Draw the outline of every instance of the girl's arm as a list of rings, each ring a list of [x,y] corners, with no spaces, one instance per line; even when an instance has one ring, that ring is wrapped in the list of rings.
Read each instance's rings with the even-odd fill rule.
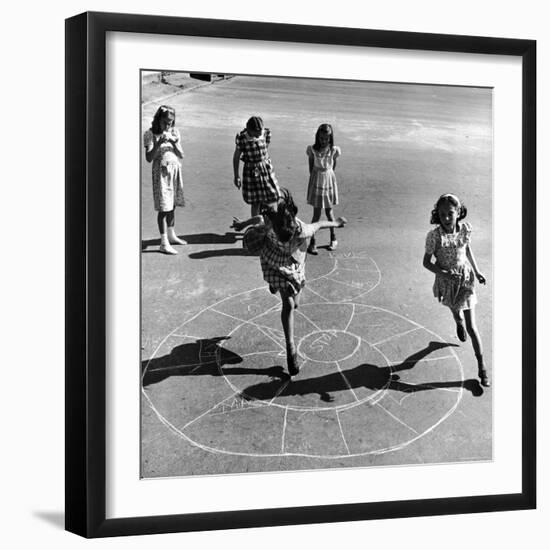
[[[321,221],[310,224],[312,227],[315,234],[319,229],[329,228],[334,228],[343,227],[347,223],[347,219],[343,217],[339,217],[334,221]]]
[[[335,152],[333,158],[333,170],[335,170],[337,165],[337,160],[339,157],[341,153],[341,151],[339,147],[335,147]]]
[[[241,220],[236,217],[233,218],[233,222],[230,227],[235,229],[239,231],[251,225],[264,224],[264,219],[262,215],[258,215],[250,218],[246,220]]]
[[[311,174],[313,169],[314,164],[314,160],[313,155],[308,155],[309,172],[311,176]]]
[[[179,132],[176,131],[176,133],[173,133],[173,138],[169,138],[168,141],[169,141],[173,144],[175,154],[181,159],[184,157],[183,149],[182,149]]]
[[[161,135],[158,139],[153,138],[153,147],[149,150],[146,149],[145,154],[147,162],[152,162],[157,154],[161,144],[165,142],[166,140],[165,136]]]
[[[486,284],[486,279],[484,275],[479,271],[473,252],[471,245],[468,244],[466,248],[466,254],[468,259],[474,270],[476,277],[481,284]]]
[[[235,150],[233,156],[233,162],[234,180],[234,184],[239,190],[241,187],[241,181],[239,175],[240,152],[239,148],[236,145]]]
[[[445,277],[452,277],[451,272],[447,270],[442,268],[436,263],[432,263],[432,254],[425,253],[423,259],[423,267],[427,269],[433,273],[437,275],[441,275]]]

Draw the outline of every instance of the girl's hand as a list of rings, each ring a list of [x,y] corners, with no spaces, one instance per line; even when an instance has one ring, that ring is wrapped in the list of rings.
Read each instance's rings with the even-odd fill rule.
[[[238,188],[236,189],[240,189],[242,184],[239,176],[236,176],[234,179],[234,185]]]
[[[230,228],[237,229],[235,230],[240,231],[243,227],[243,221],[236,217],[233,218],[233,222],[230,227]]]
[[[339,227],[344,227],[347,223],[347,219],[343,217],[338,217],[336,221],[338,225],[336,226]]]
[[[477,274],[476,272],[476,277],[480,284],[486,284],[486,279],[484,275],[482,273],[478,272]]]

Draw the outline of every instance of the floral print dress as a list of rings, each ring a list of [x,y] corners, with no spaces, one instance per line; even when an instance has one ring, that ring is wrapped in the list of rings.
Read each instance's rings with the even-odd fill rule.
[[[426,237],[425,253],[436,256],[436,266],[449,271],[456,276],[451,278],[436,273],[433,289],[434,296],[444,305],[456,311],[473,308],[477,302],[474,286],[475,282],[475,274],[466,254],[467,247],[470,243],[472,229],[470,223],[460,221],[458,229],[455,233],[446,233],[440,225],[429,232]]]
[[[185,206],[182,171],[181,164],[172,143],[165,142],[160,147],[152,162],[152,180],[154,207],[156,211],[167,212],[174,210],[175,206]],[[148,129],[144,134],[143,141],[147,151],[152,150],[155,143],[161,138],[162,134],[157,135],[152,133],[152,129]],[[180,140],[180,136],[179,132],[176,128],[172,128],[166,132],[172,135],[170,137]]]

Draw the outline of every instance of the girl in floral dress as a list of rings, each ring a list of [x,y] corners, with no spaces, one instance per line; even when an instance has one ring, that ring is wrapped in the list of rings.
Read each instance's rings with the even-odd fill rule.
[[[432,211],[430,223],[437,224],[436,228],[428,232],[426,239],[425,252],[422,265],[435,274],[433,292],[438,301],[450,309],[456,324],[458,338],[464,343],[469,333],[478,365],[478,375],[483,386],[491,386],[483,357],[482,343],[475,320],[475,305],[477,301],[474,287],[476,277],[480,284],[486,284],[485,276],[479,271],[471,245],[472,229],[470,223],[460,221],[466,217],[467,209],[453,193],[440,196]],[[435,257],[435,264],[431,261]]]
[[[261,205],[275,202],[279,197],[279,187],[268,152],[268,148],[271,138],[271,133],[269,129],[264,127],[263,120],[257,116],[253,116],[248,120],[245,128],[236,136],[236,145],[233,157],[234,183],[239,190],[242,186],[242,193],[244,201],[251,206],[251,216],[255,216],[259,213]],[[243,161],[243,180],[239,176],[239,171],[240,161]]]
[[[322,208],[324,210],[328,221],[334,221],[332,207],[338,204],[338,188],[335,174],[336,162],[341,153],[340,148],[334,145],[334,135],[332,126],[328,124],[321,124],[317,130],[314,144],[307,147],[306,153],[308,157],[310,175],[307,193],[307,203],[313,206],[313,213],[312,224],[320,220]],[[329,250],[335,250],[337,243],[334,229],[330,229],[330,239]],[[318,254],[315,239],[313,236],[307,251],[312,254]]]
[[[270,292],[280,294],[282,304],[281,319],[286,342],[288,372],[292,376],[298,374],[300,367],[294,339],[294,309],[298,307],[300,293],[305,284],[305,264],[307,244],[309,238],[322,228],[343,227],[347,222],[343,217],[335,221],[325,221],[307,225],[296,217],[298,210],[289,191],[281,188],[281,198],[277,201],[264,206],[260,214],[244,221],[234,217],[232,227],[240,231],[249,226],[243,237],[243,242],[249,251],[259,255],[264,279],[268,284]]]
[[[175,234],[175,206],[185,206],[182,172],[180,160],[183,156],[179,131],[175,127],[175,110],[171,107],[163,105],[157,109],[152,122],[152,126],[144,134],[144,143],[146,160],[152,163],[152,180],[154,204],[154,208],[158,212],[157,221],[161,239],[159,250],[166,254],[177,254],[177,251],[170,245],[175,244],[183,245],[187,243]]]

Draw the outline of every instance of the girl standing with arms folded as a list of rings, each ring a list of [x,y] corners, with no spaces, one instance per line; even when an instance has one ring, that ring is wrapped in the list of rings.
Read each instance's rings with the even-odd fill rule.
[[[180,160],[183,156],[179,132],[175,126],[175,110],[171,107],[164,105],[159,107],[154,116],[151,127],[144,134],[144,143],[146,160],[152,163],[152,179],[154,207],[158,213],[157,220],[161,241],[159,250],[166,254],[178,254],[171,244],[188,244],[183,240],[178,238],[175,232],[175,206],[185,206],[182,171]]]
[[[298,375],[300,367],[294,336],[294,310],[299,304],[300,293],[305,284],[305,265],[307,242],[317,231],[323,228],[343,227],[347,222],[343,217],[333,221],[319,222],[307,225],[296,217],[298,210],[289,191],[281,188],[281,199],[262,208],[262,214],[245,221],[235,218],[231,226],[239,231],[253,224],[243,235],[243,243],[252,253],[259,254],[264,280],[268,283],[270,292],[280,294],[282,306],[281,319],[286,343],[287,365],[290,376]]]
[[[246,203],[251,205],[251,216],[255,216],[259,213],[261,205],[275,202],[279,197],[279,187],[268,152],[268,148],[271,138],[271,133],[269,129],[264,127],[263,120],[257,116],[253,116],[247,121],[246,126],[236,137],[236,145],[233,157],[234,185],[242,191],[243,198]],[[239,175],[240,160],[244,163],[242,181]]]
[[[435,274],[433,292],[438,301],[450,309],[456,324],[457,335],[460,341],[465,342],[469,333],[478,365],[478,376],[482,385],[486,387],[491,385],[484,361],[482,343],[475,320],[475,305],[477,301],[474,287],[476,277],[480,284],[486,284],[486,277],[479,271],[471,245],[472,229],[470,223],[460,221],[467,216],[467,209],[455,194],[444,194],[439,198],[432,211],[430,223],[437,224],[436,228],[427,233],[423,266]],[[432,257],[436,260],[433,264]]]
[[[332,207],[338,204],[338,188],[335,174],[336,162],[341,153],[340,148],[334,145],[334,135],[332,126],[328,124],[321,124],[316,132],[314,144],[308,146],[306,152],[309,162],[309,171],[310,175],[307,193],[307,203],[313,206],[313,213],[312,224],[320,220],[322,208],[324,210],[328,221],[334,221]],[[330,228],[330,243],[327,249],[334,250],[337,246],[337,242],[334,229]],[[318,254],[314,236],[312,237],[307,251],[312,254]]]

